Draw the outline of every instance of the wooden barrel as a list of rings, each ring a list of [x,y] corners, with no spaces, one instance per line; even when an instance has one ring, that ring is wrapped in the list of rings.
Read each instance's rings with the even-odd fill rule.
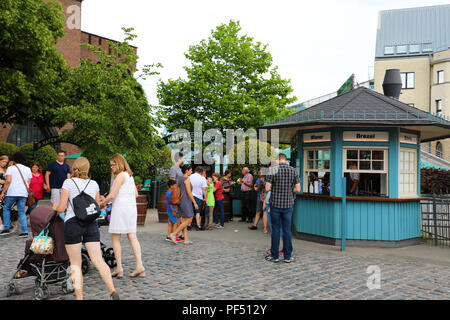
[[[166,200],[167,190],[161,190],[158,200],[157,206],[158,212],[158,216],[159,222],[166,222],[168,221],[167,210],[167,204]]]
[[[138,195],[137,199],[136,197],[137,215],[137,225],[144,225],[145,223],[147,211],[148,203],[146,195]]]

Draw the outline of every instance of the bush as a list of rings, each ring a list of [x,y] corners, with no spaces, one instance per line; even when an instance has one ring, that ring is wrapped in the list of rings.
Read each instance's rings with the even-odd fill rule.
[[[5,155],[6,155],[10,157],[16,152],[19,151],[19,147],[13,144],[5,142],[0,142],[0,156]]]
[[[425,169],[421,169],[421,194],[448,194],[450,191],[450,171],[446,170],[441,170],[430,168]]]
[[[45,146],[37,151],[35,157],[33,157],[33,143],[29,143],[20,147],[19,150],[25,152],[27,155],[27,159],[25,165],[31,167],[32,163],[36,161],[41,165],[43,171],[45,171],[49,163],[57,159],[57,154],[54,148],[49,145]]]

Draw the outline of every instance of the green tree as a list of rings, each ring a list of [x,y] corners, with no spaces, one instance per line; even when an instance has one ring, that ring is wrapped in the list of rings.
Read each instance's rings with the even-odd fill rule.
[[[25,165],[31,167],[32,163],[36,161],[41,165],[43,171],[45,171],[50,163],[51,162],[57,160],[57,152],[52,146],[48,145],[41,148],[34,154],[33,151],[33,143],[29,143],[23,145],[18,149],[26,153],[27,159]]]
[[[247,35],[239,35],[241,30],[240,23],[235,21],[231,21],[227,24],[219,25],[212,33],[208,40],[202,40],[199,44],[191,46],[185,55],[192,65],[184,68],[187,73],[187,80],[179,79],[158,82],[158,96],[162,109],[163,116],[167,119],[166,126],[170,133],[180,128],[193,130],[195,120],[201,120],[205,130],[212,128],[225,129],[242,129],[255,128],[263,124],[264,118],[289,115],[287,105],[293,102],[297,99],[290,96],[293,91],[289,80],[283,79],[278,73],[277,67],[272,67],[273,60],[271,55],[267,50],[267,45],[263,45]]]
[[[138,59],[133,47],[129,44],[136,36],[131,33],[133,29],[123,29],[127,38],[122,42],[116,43],[108,41],[111,48],[111,54],[107,54],[100,47],[86,44],[87,47],[98,55],[99,63],[88,60],[82,60],[79,67],[72,70],[69,95],[71,105],[58,109],[56,123],[67,122],[73,125],[72,129],[63,131],[61,136],[63,140],[70,141],[80,146],[84,155],[89,159],[91,166],[91,172],[94,178],[99,179],[108,178],[110,173],[109,159],[114,153],[126,154],[127,160],[136,175],[142,175],[161,153],[156,147],[158,139],[155,128],[158,122],[151,117],[153,109],[148,102],[142,87],[134,76]],[[143,77],[157,74],[153,69],[160,64],[145,67],[142,74]]]
[[[0,156],[5,155],[6,155],[10,157],[16,152],[19,151],[19,147],[13,144],[5,142],[0,142]]]
[[[29,121],[33,121],[41,128],[48,128],[50,120],[58,108],[65,104],[65,92],[64,83],[68,76],[68,70],[65,60],[55,47],[59,38],[65,35],[64,16],[61,4],[57,1],[53,0],[46,2],[42,0],[1,0],[0,5],[0,105],[0,122],[25,124]]]

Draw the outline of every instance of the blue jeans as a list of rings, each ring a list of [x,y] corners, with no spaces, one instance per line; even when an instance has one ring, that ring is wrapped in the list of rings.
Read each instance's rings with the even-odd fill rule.
[[[220,200],[215,202],[214,215],[214,221],[218,221],[218,218],[216,213],[216,209],[219,208],[220,214],[220,222],[221,226],[224,226],[224,199]]]
[[[269,227],[272,233],[272,227],[270,211],[270,205],[268,204],[266,204],[266,213],[269,226]],[[280,224],[280,235],[282,239],[283,236],[283,230]]]
[[[283,249],[284,259],[290,259],[293,250],[292,243],[291,225],[293,208],[282,209],[272,206],[270,207],[271,213],[271,221],[273,228],[271,231],[271,253],[274,259],[279,259],[280,233],[280,226],[283,233]]]
[[[26,210],[26,214],[27,216],[31,214],[32,210],[33,210],[37,207],[39,200],[40,199],[35,199],[35,204],[32,206],[28,207],[27,212]]]
[[[27,197],[10,196],[6,196],[4,199],[3,217],[4,219],[4,230],[10,230],[10,225],[11,207],[16,203],[17,205],[18,213],[22,231],[22,233],[28,233],[27,224],[27,220],[25,212],[25,208],[27,199]]]

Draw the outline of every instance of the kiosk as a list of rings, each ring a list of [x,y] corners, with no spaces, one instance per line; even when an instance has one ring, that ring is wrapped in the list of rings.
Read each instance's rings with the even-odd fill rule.
[[[347,245],[362,245],[386,247],[418,244],[421,233],[421,221],[420,200],[425,199],[420,197],[420,143],[446,138],[450,137],[450,123],[445,116],[428,113],[366,88],[361,87],[339,96],[284,118],[265,121],[264,129],[279,129],[279,143],[291,144],[291,164],[296,167],[300,176],[302,190],[297,196],[293,216],[293,228],[298,238],[336,245],[346,240]],[[345,176],[347,183],[343,184]]]

